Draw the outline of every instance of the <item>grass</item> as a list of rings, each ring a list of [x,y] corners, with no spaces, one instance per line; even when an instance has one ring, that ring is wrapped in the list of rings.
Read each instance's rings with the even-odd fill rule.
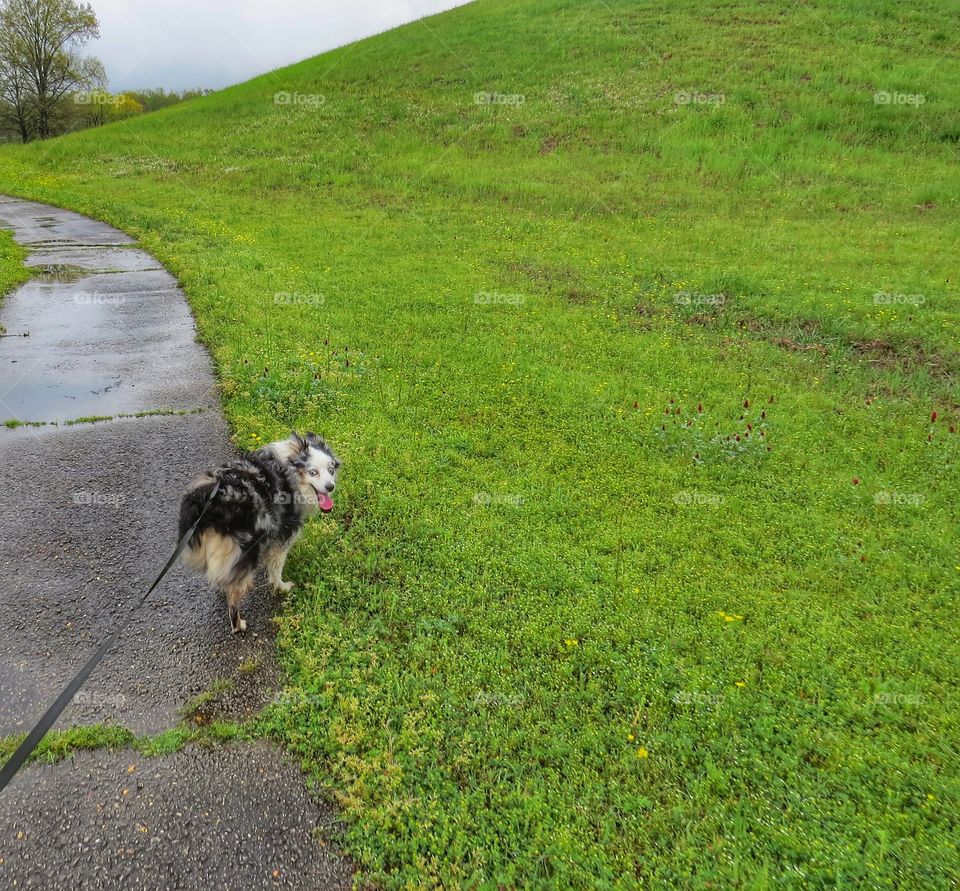
[[[256,726],[217,721],[202,726],[184,723],[158,734],[138,736],[125,727],[109,724],[82,725],[48,732],[29,758],[27,763],[39,761],[51,764],[57,763],[80,751],[130,749],[150,758],[172,754],[191,744],[208,746],[241,740],[251,740],[258,736]],[[25,738],[25,734],[0,737],[0,762],[8,759]]]
[[[104,724],[95,724],[48,732],[31,755],[29,761],[43,761],[47,763],[56,763],[76,752],[82,750],[127,748],[137,739],[132,732],[120,726]],[[25,734],[0,738],[0,760],[6,761],[25,738]]]
[[[201,413],[205,410],[201,408],[181,410],[167,409],[163,408],[146,410],[133,413],[118,413],[114,415],[99,415],[83,416],[73,419],[69,419],[62,422],[65,427],[102,423],[123,419],[137,419],[149,417],[157,417],[182,416]],[[24,421],[16,419],[8,419],[2,422],[8,429],[15,429],[21,427],[59,426],[61,422],[53,421]]]
[[[63,422],[65,426],[71,426],[100,423],[114,420],[114,416],[98,415],[92,415],[90,416],[84,416]]]
[[[27,280],[30,273],[22,264],[26,256],[26,251],[14,242],[10,233],[0,229],[0,295],[6,294],[16,286]]]
[[[0,303],[1,305],[3,296],[28,279],[30,273],[22,264],[27,253],[14,242],[10,233],[0,229]],[[6,334],[6,328],[0,324],[0,335]]]
[[[190,699],[181,707],[180,712],[184,719],[189,720],[199,715],[205,707],[217,700],[220,696],[233,688],[235,683],[232,679],[226,678],[216,679],[208,689]]]
[[[290,572],[299,584],[281,618],[279,645],[290,687],[265,717],[265,729],[296,753],[345,812],[348,846],[369,879],[389,887],[952,887],[960,878],[956,493],[957,433],[956,148],[960,139],[957,13],[933,2],[815,3],[484,0],[150,117],[0,153],[0,189],[104,218],[136,236],[182,280],[213,358],[237,445],[251,448],[297,427],[327,434],[347,461],[334,517],[316,520],[295,550]]]
[[[46,426],[51,422],[24,421],[17,419],[6,419],[2,424],[8,429],[16,429],[24,427],[37,427]]]
[[[256,729],[250,726],[223,721],[215,721],[201,726],[190,724],[182,724],[161,733],[151,736],[138,738],[135,744],[136,750],[148,757],[154,757],[168,755],[179,751],[189,744],[212,746],[231,742],[244,741],[256,738]]]

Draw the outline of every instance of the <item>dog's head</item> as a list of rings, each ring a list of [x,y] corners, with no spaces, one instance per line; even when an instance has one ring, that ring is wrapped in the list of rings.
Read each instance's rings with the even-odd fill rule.
[[[298,501],[306,513],[312,513],[318,509],[327,512],[333,510],[333,501],[331,495],[335,489],[341,461],[324,439],[311,432],[302,437],[294,431],[289,439],[273,444],[273,449],[277,456],[295,470],[300,497]]]

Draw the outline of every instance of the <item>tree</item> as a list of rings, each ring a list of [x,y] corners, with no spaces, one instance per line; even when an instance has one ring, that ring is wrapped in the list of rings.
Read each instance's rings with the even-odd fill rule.
[[[144,113],[144,106],[129,94],[124,93],[113,97],[113,101],[110,116],[112,120],[120,120],[139,115]]]
[[[4,129],[13,129],[24,143],[32,138],[33,131],[30,96],[25,76],[21,68],[12,62],[13,52],[7,33],[0,30],[0,121]]]
[[[57,113],[65,97],[77,90],[87,89],[101,84],[105,80],[103,65],[95,58],[82,56],[78,49],[90,40],[99,36],[99,22],[90,4],[64,0],[0,0],[0,62],[0,83],[17,85],[26,97],[22,102],[25,110],[25,119],[39,138],[47,138],[53,135]],[[4,95],[15,93],[12,89],[4,88]],[[26,133],[21,127],[20,134],[23,139]]]
[[[199,89],[168,92],[162,88],[155,88],[131,91],[127,91],[125,95],[129,96],[139,102],[145,112],[151,112],[172,106],[191,99],[208,95],[213,90],[205,89]]]

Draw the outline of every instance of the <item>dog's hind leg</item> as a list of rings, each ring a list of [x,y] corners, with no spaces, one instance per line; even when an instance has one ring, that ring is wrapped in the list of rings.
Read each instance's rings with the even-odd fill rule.
[[[229,616],[233,633],[246,632],[247,624],[240,614],[240,604],[249,592],[254,580],[253,575],[250,574],[235,582],[227,589],[227,596]]]
[[[288,594],[294,587],[293,583],[282,579],[283,571],[289,550],[289,544],[275,546],[266,554],[265,561],[268,579],[273,589]]]

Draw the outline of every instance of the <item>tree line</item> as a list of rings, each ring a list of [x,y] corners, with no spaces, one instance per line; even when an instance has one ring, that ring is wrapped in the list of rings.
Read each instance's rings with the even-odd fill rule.
[[[168,91],[161,88],[112,94],[105,89],[106,75],[100,59],[83,53],[83,47],[101,34],[99,22],[91,5],[70,0],[0,0],[0,139],[28,142],[161,109],[210,92],[206,90]]]

